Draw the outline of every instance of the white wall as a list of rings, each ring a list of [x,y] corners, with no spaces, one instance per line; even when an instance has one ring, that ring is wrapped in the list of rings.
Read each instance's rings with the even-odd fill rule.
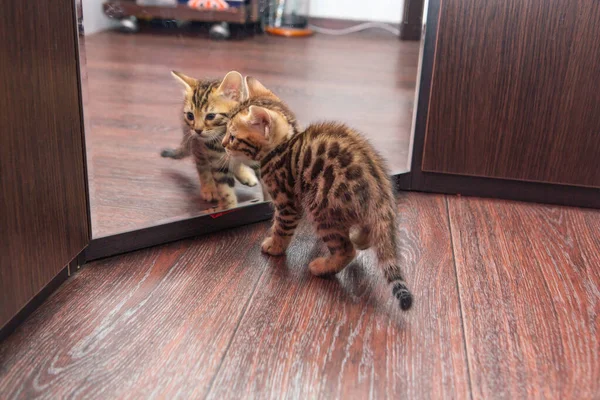
[[[104,30],[108,29],[117,25],[117,22],[107,17],[104,13],[102,7],[103,0],[82,0],[83,16],[83,25],[85,34],[88,35]]]
[[[310,0],[310,7],[309,12],[311,16],[318,17],[354,20],[377,21],[400,24],[404,5],[404,0],[373,0],[369,1],[351,0]]]

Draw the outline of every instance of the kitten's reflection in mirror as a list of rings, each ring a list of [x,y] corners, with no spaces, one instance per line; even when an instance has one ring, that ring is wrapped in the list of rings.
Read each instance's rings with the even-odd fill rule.
[[[236,179],[241,183],[247,186],[256,186],[258,182],[258,170],[250,167],[227,155],[222,145],[222,141],[225,136],[229,113],[243,100],[244,92],[244,84],[242,75],[235,71],[231,71],[221,80],[210,80],[196,79],[179,72],[171,71],[172,75],[184,87],[184,98],[181,116],[183,137],[179,146],[175,149],[169,148],[165,149],[160,153],[164,157],[175,159],[182,159],[192,155],[197,170],[200,183],[200,193],[203,200],[218,203],[218,209],[229,209],[237,206],[238,202],[234,188]]]

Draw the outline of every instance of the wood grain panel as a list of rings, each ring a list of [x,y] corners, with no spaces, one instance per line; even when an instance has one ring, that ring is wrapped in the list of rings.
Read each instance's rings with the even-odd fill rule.
[[[450,198],[449,210],[465,329],[473,394],[474,398],[504,398],[587,399],[598,398],[600,385],[600,212],[594,211],[465,198]]]
[[[260,283],[215,380],[209,398],[324,398],[328,399],[349,398],[468,398],[469,391],[458,295],[444,198],[412,194],[401,197],[399,228],[408,281],[415,295],[415,305],[409,313],[402,313],[391,297],[389,289],[374,266],[374,258],[365,253],[334,280],[312,278],[306,266],[310,259],[324,250],[305,224],[288,251],[287,259],[272,260]]]
[[[0,389],[6,398],[203,398],[483,398],[596,398],[600,390],[600,212],[469,198],[449,199],[450,225],[444,196],[401,195],[399,230],[408,279],[416,298],[413,310],[401,314],[374,268],[371,254],[364,254],[335,280],[311,278],[305,266],[309,259],[325,250],[304,224],[284,260],[272,260],[260,255],[259,244],[269,227],[265,222],[194,240],[189,240],[92,263],[61,286],[17,331],[0,345]]]
[[[11,336],[0,347],[0,386],[4,398],[35,398],[39,397],[100,399],[113,398],[201,398],[206,395],[211,379],[215,375],[257,282],[267,266],[260,254],[259,241],[265,234],[269,224],[263,223],[195,240],[184,241],[90,264],[68,281]]]
[[[600,187],[600,164],[596,161],[600,150],[600,88],[598,60],[600,56],[600,3],[595,0],[493,0],[489,1],[467,0],[431,0],[441,3],[425,146],[422,167],[424,171],[587,186]]]
[[[0,138],[0,327],[17,312],[77,255],[89,241],[82,133],[78,84],[74,1],[58,0],[52,3],[2,2],[0,16],[0,123],[2,130]]]
[[[375,31],[339,37],[319,35],[299,40],[262,36],[242,41],[214,42],[196,32],[152,31],[131,35],[107,32],[86,37],[90,99],[88,112],[93,127],[87,133],[92,191],[93,237],[99,237],[146,227],[168,219],[199,216],[212,206],[200,200],[198,179],[192,163],[164,159],[158,156],[161,148],[178,144],[181,136],[179,117],[182,90],[169,74],[170,69],[178,69],[191,75],[217,77],[232,69],[257,76],[285,99],[305,123],[321,119],[333,119],[343,121],[363,131],[390,162],[392,172],[406,171],[419,47],[417,43],[402,42],[392,35]],[[245,190],[240,195],[246,200],[257,198],[257,192]],[[360,58],[356,52],[357,48],[362,48]]]

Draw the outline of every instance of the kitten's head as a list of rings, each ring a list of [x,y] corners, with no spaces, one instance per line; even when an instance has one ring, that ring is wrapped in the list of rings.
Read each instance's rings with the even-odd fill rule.
[[[228,113],[242,101],[244,86],[243,78],[241,74],[235,71],[231,71],[221,80],[198,80],[172,70],[172,74],[184,87],[184,104],[182,117],[191,134],[196,136],[203,140],[211,140],[225,132],[228,119]]]
[[[245,92],[248,98],[231,113],[230,120],[227,125],[227,132],[222,143],[228,154],[234,157],[244,160],[260,161],[270,151],[291,137],[298,129],[294,114],[288,108],[281,100],[257,80],[248,76],[245,81]]]

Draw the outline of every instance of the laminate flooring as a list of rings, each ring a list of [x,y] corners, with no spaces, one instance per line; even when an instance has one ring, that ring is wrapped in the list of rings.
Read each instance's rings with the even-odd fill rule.
[[[269,258],[260,254],[260,244],[270,225],[265,222],[93,262],[70,278],[0,346],[0,393],[2,398],[199,398],[232,399],[248,398],[399,399],[457,398],[498,399],[532,398],[557,399],[595,399],[600,398],[600,211],[463,197],[400,193],[398,227],[402,264],[415,299],[412,311],[401,312],[375,266],[374,257],[368,250],[334,279],[312,278],[306,266],[310,259],[326,251],[306,224],[302,224],[285,258]]]

